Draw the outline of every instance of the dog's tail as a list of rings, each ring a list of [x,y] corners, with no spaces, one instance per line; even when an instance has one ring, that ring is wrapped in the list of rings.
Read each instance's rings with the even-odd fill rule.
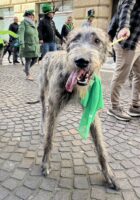
[[[27,102],[25,103],[27,104],[35,104],[40,103],[40,100],[35,100],[37,101]]]

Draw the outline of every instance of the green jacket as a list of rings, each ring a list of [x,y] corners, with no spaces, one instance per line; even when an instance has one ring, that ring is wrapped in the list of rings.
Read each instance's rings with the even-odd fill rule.
[[[40,48],[38,35],[38,31],[35,25],[31,22],[25,19],[21,22],[21,23],[19,27],[19,41],[21,45],[20,46],[20,56],[23,57],[28,58],[39,57],[40,55]]]

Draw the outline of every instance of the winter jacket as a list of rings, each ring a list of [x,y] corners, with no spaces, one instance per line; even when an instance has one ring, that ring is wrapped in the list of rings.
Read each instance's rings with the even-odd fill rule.
[[[56,35],[61,41],[62,39],[62,38],[60,34],[56,28],[55,25],[54,21],[49,17],[46,15],[43,16],[45,17],[41,20],[40,20],[38,28],[39,34],[39,40],[43,40],[44,43],[56,42],[55,39]]]
[[[27,19],[24,19],[21,23],[19,27],[19,41],[21,45],[20,46],[20,53],[21,57],[29,58],[38,57],[40,56],[40,48],[38,35],[38,31],[34,23]]]
[[[9,30],[17,34],[18,32],[19,25],[16,23],[12,23],[11,25],[10,23]],[[16,39],[14,37],[10,36],[9,41],[10,42],[12,42]]]

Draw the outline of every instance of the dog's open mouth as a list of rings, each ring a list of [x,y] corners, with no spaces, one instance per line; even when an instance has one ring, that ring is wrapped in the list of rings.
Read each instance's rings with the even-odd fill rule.
[[[76,84],[80,85],[81,86],[86,86],[88,83],[90,79],[92,73],[88,70],[85,68],[86,69],[81,69],[73,71],[72,72],[69,77],[66,83],[66,87],[65,85],[67,91],[70,92],[72,92],[73,89]]]

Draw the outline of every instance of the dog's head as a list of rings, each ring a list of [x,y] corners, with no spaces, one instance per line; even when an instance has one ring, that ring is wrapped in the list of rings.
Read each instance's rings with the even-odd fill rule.
[[[71,32],[68,38],[68,39],[66,47],[67,55],[67,64],[68,70],[71,74],[68,81],[69,89],[67,88],[71,92],[75,84],[76,83],[81,86],[89,85],[88,84],[90,79],[93,74],[93,73],[98,74],[100,70],[101,65],[104,63],[106,57],[108,46],[108,38],[104,31],[103,30],[95,28],[80,28],[82,29],[75,30]]]

